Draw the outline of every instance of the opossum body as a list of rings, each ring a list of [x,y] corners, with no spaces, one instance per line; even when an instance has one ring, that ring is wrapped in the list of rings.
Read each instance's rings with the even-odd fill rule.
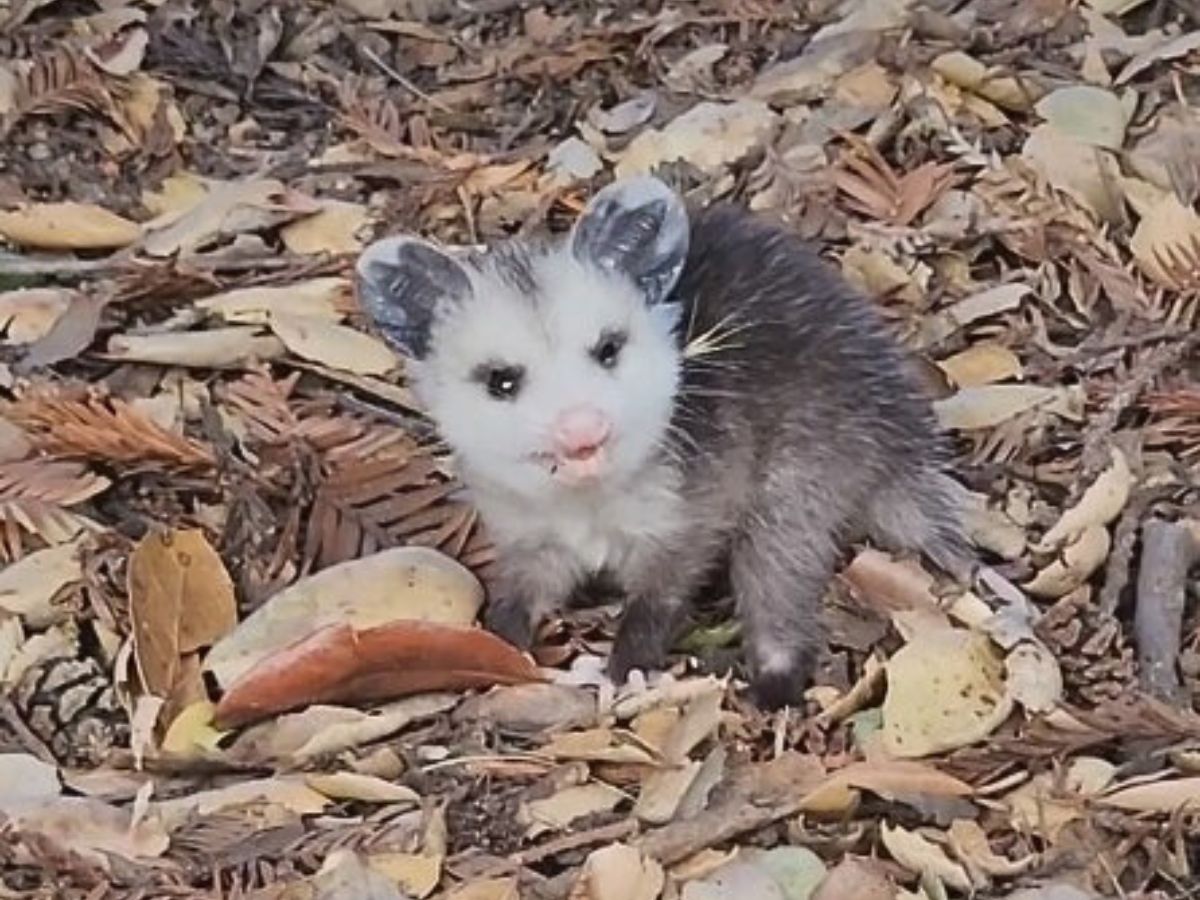
[[[798,702],[824,641],[820,601],[848,539],[865,536],[894,549],[921,551],[958,574],[967,560],[936,422],[914,372],[873,308],[795,237],[732,206],[713,206],[690,217],[680,197],[654,178],[619,180],[596,195],[566,239],[504,245],[487,253],[456,255],[413,237],[387,237],[367,248],[358,265],[360,298],[382,334],[408,358],[412,386],[450,447],[499,555],[486,616],[488,628],[526,648],[543,616],[565,606],[582,583],[600,577],[620,588],[627,600],[609,664],[614,679],[661,665],[699,586],[725,565],[743,628],[755,699],[766,708]]]

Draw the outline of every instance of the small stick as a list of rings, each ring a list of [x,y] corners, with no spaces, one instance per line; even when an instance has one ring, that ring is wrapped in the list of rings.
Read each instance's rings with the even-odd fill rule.
[[[1139,660],[1139,677],[1143,688],[1152,696],[1175,705],[1182,703],[1183,689],[1176,667],[1179,652],[1186,596],[1186,582],[1189,569],[1200,559],[1200,521],[1170,522],[1154,519],[1145,524],[1138,580],[1134,628]]]
[[[375,65],[409,92],[432,107],[444,113],[454,114],[455,110],[423,91],[402,74],[383,60],[368,47],[363,46],[360,51]]]

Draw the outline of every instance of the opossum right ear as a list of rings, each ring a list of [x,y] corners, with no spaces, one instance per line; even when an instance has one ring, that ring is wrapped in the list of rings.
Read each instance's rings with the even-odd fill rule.
[[[404,355],[419,359],[425,356],[429,348],[429,337],[437,309],[446,303],[462,299],[470,294],[470,281],[459,263],[429,242],[408,236],[393,236],[381,239],[368,246],[360,256],[356,268],[359,300],[365,311],[390,345]]]
[[[669,296],[683,269],[689,246],[689,222],[682,198],[661,181],[648,175],[615,181],[594,196],[575,225],[571,239],[575,256],[629,276],[645,293],[648,304],[657,304]]]

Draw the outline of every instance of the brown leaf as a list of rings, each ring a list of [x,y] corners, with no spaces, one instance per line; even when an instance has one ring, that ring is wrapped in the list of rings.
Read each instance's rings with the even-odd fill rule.
[[[76,294],[62,316],[58,318],[48,332],[31,344],[25,356],[20,362],[20,370],[27,371],[48,366],[75,357],[90,346],[94,338],[107,302],[106,298],[80,294]]]
[[[38,57],[31,68],[19,80],[15,93],[13,110],[0,125],[0,139],[4,138],[18,121],[28,115],[51,114],[65,109],[113,114],[114,103],[101,75],[87,58],[72,47],[62,46],[56,52]]]
[[[524,654],[483,629],[410,621],[400,621],[359,631],[348,625],[330,625],[260,662],[232,685],[217,705],[216,720],[224,727],[232,727],[315,703],[361,703],[438,690],[455,690],[538,680],[537,670]]]
[[[149,693],[165,698],[170,697],[177,683],[182,655],[212,644],[236,627],[236,610],[232,582],[221,560],[198,530],[152,533],[141,541],[129,557],[128,584],[133,631],[135,657],[144,687]]]

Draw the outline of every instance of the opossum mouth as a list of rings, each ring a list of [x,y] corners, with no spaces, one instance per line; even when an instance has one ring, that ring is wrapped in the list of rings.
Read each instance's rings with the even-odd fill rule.
[[[607,466],[607,452],[602,446],[586,456],[578,457],[565,457],[554,454],[538,454],[538,459],[546,465],[553,480],[566,486],[573,486],[596,482],[601,478]]]

